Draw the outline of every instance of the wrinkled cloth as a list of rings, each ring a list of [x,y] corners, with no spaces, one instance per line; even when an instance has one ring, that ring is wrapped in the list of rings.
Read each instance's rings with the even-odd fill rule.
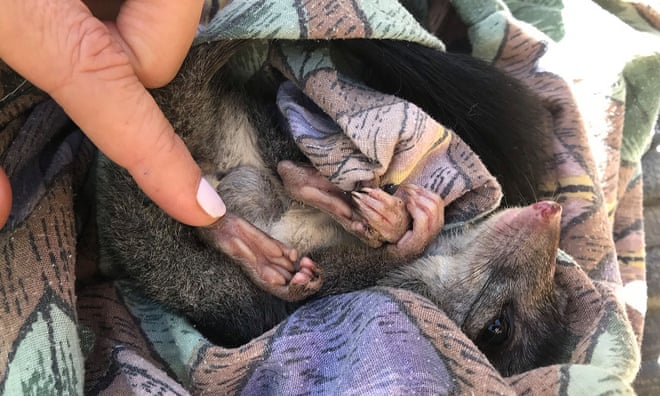
[[[641,362],[647,281],[658,282],[656,255],[645,256],[641,157],[649,147],[660,104],[660,10],[642,1],[486,1],[456,0],[451,3],[468,32],[473,53],[519,79],[539,95],[553,117],[552,143],[553,165],[541,185],[564,206],[557,278],[570,291],[567,314],[572,354],[565,364],[539,368],[508,378],[501,377],[472,343],[440,309],[414,293],[390,288],[374,288],[321,299],[302,307],[280,325],[240,348],[228,349],[213,345],[183,318],[146,299],[129,282],[108,280],[98,275],[90,185],[93,148],[53,102],[4,66],[0,66],[0,161],[21,198],[0,236],[0,393],[9,394],[329,394],[539,394],[630,393]],[[376,110],[394,121],[402,118],[398,99],[363,90],[335,73],[320,54],[315,64],[294,42],[301,39],[394,38],[440,48],[445,44],[432,34],[443,26],[437,12],[439,2],[407,1],[407,9],[395,1],[316,1],[304,2],[235,0],[227,3],[212,1],[196,42],[242,38],[254,40],[253,53],[244,59],[246,74],[268,61],[285,73],[295,88],[315,104],[283,98],[282,105],[305,131],[324,125],[355,153],[355,159],[372,165],[357,177],[345,173],[334,181],[348,187],[356,181],[374,178],[399,180],[412,175],[419,164],[438,166],[450,151],[429,155],[438,139],[457,144],[451,132],[419,111],[417,124],[395,124],[410,134],[420,126],[422,141],[415,145],[416,155],[399,161],[389,148],[384,156],[368,150],[369,130],[359,128],[358,114],[324,106],[354,100],[355,105],[373,109],[374,101],[389,104]],[[458,209],[470,207],[470,186],[450,191]],[[473,206],[479,209],[459,222],[487,214],[497,202],[497,190],[490,199]],[[292,41],[274,55],[262,49],[274,38]],[[328,175],[343,173],[329,167]]]

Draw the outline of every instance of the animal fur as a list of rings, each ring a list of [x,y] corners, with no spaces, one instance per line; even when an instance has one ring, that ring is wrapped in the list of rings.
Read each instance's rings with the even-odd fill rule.
[[[324,282],[315,297],[365,288],[378,284],[409,289],[425,296],[442,308],[486,354],[491,362],[506,376],[540,365],[554,362],[561,357],[557,343],[564,331],[562,290],[554,283],[554,265],[559,237],[558,214],[541,221],[529,221],[553,205],[546,202],[540,208],[506,209],[474,227],[441,238],[420,258],[400,257],[385,248],[371,249],[344,230],[327,214],[293,200],[280,179],[276,167],[281,160],[305,160],[273,115],[267,83],[259,82],[263,95],[250,95],[250,88],[231,86],[232,70],[225,64],[241,42],[203,44],[193,48],[177,78],[168,86],[153,93],[155,98],[200,165],[207,178],[214,180],[231,216],[245,220],[314,261]],[[147,199],[124,170],[101,158],[98,169],[99,232],[103,257],[116,273],[137,282],[146,295],[187,316],[212,340],[224,346],[240,345],[275,326],[301,303],[281,300],[256,285],[232,256],[209,245],[205,232],[175,222]],[[427,63],[443,60],[428,70],[423,67],[412,78],[396,82],[401,94],[450,122],[460,135],[462,128],[476,134],[492,128],[499,140],[512,142],[523,132],[542,134],[540,105],[520,84],[481,62],[461,57],[455,61],[472,63],[471,79],[442,79],[441,75],[456,72],[453,55],[410,44],[387,42],[372,45],[368,40],[345,43],[347,51],[389,51],[408,69],[407,60],[424,58]],[[537,172],[534,168],[519,179],[509,176],[512,201],[521,202],[536,195],[528,182]],[[420,99],[420,89],[401,85],[416,85],[420,77],[431,79],[430,86],[444,86],[442,102]],[[523,91],[523,100],[502,109],[498,103]],[[379,70],[384,63],[365,56],[368,69]],[[492,96],[481,96],[481,84],[497,86]],[[369,82],[380,87],[388,77],[383,73]],[[472,117],[474,106],[484,111],[482,116]],[[500,111],[512,113],[510,117],[494,114]]]

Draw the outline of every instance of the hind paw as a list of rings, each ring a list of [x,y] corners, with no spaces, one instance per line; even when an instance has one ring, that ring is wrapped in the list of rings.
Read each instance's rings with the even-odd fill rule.
[[[322,278],[316,265],[312,260],[307,257],[304,257],[300,260],[298,272],[294,274],[288,285],[286,297],[279,297],[289,301],[300,301],[314,294],[319,291],[322,285]]]
[[[242,218],[232,214],[227,214],[211,226],[199,229],[201,237],[212,247],[224,253],[240,265],[243,271],[253,283],[263,290],[285,300],[294,301],[303,299],[316,292],[321,287],[321,279],[314,263],[296,264],[299,255],[296,250],[272,238]]]

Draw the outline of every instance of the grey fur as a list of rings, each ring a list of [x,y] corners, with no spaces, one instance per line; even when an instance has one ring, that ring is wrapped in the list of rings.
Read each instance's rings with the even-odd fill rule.
[[[469,229],[443,236],[417,260],[393,257],[386,249],[369,248],[348,234],[325,214],[289,199],[274,170],[278,160],[301,157],[295,147],[274,123],[267,105],[247,97],[240,88],[225,85],[231,78],[225,63],[241,43],[197,45],[191,52],[178,76],[170,85],[154,92],[154,96],[201,166],[206,177],[216,184],[230,212],[242,217],[277,239],[302,251],[317,263],[324,281],[319,296],[361,289],[378,284],[409,289],[425,296],[442,308],[481,348],[500,372],[510,375],[561,357],[555,343],[563,334],[562,312],[564,303],[559,288],[554,283],[554,268],[558,239],[558,225],[530,240],[530,229],[505,227],[515,223],[507,219],[516,209],[504,211]],[[213,341],[229,346],[241,344],[273,327],[300,304],[282,301],[257,287],[231,257],[206,245],[196,230],[176,222],[154,205],[138,188],[127,172],[101,157],[98,164],[98,221],[102,255],[116,273],[138,283],[146,295],[187,316]],[[514,328],[505,342],[497,345],[484,341],[484,332],[492,322],[506,316]]]

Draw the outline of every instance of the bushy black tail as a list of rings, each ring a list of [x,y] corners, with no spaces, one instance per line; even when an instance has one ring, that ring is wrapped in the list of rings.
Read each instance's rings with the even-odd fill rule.
[[[508,205],[519,205],[534,202],[538,197],[536,185],[543,174],[548,159],[539,147],[544,147],[549,136],[548,127],[548,114],[537,97],[519,81],[485,62],[468,55],[444,52],[413,43],[393,40],[345,40],[334,42],[339,54],[350,53],[346,70],[374,89],[403,98],[416,104],[439,122],[455,131],[481,158],[489,170],[499,179],[504,191],[504,202]]]

